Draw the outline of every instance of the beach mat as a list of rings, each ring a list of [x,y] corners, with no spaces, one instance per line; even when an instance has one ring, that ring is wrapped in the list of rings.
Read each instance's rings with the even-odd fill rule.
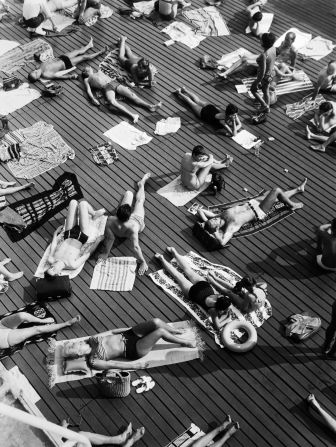
[[[26,66],[28,62],[34,61],[34,53],[42,53],[48,51],[52,52],[52,48],[47,42],[42,39],[38,38],[31,41],[27,43],[21,45],[7,52],[0,57],[0,70],[9,75],[14,73],[23,67]]]

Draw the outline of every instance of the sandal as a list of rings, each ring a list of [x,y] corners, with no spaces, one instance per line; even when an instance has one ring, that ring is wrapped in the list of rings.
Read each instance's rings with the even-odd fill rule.
[[[139,385],[147,384],[148,383],[152,381],[151,377],[147,376],[141,376],[139,379],[135,380],[132,382],[132,386],[137,387]]]
[[[136,393],[140,394],[144,392],[146,392],[150,390],[155,386],[155,382],[152,380],[147,383],[145,383],[140,387],[136,389]]]

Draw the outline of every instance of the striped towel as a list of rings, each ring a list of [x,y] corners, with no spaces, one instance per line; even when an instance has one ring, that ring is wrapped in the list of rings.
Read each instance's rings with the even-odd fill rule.
[[[131,291],[134,284],[136,274],[137,262],[135,258],[131,257],[112,257],[104,261],[98,261],[95,267],[90,287],[92,289],[115,291]]]
[[[205,435],[205,433],[197,426],[193,423],[192,423],[190,427],[172,441],[168,444],[167,443],[166,447],[188,447],[193,445],[196,440]]]
[[[295,120],[299,118],[304,114],[309,111],[314,110],[323,102],[325,102],[325,101],[324,97],[320,94],[316,97],[315,101],[311,99],[311,95],[309,95],[305,97],[301,100],[295,103],[286,105],[286,115]]]

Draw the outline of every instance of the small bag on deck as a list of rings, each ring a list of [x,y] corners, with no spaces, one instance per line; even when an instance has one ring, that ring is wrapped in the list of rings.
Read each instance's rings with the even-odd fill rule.
[[[131,377],[129,371],[119,371],[108,370],[96,376],[98,383],[99,387],[104,395],[108,397],[125,397],[129,395],[131,390],[130,379]]]
[[[310,337],[320,329],[321,325],[321,319],[318,317],[313,317],[309,315],[305,314],[295,314],[288,317],[286,322],[284,323],[285,331],[285,335],[289,338],[296,342],[300,342],[305,340]]]
[[[62,298],[70,298],[72,291],[69,275],[65,275],[63,276],[48,277],[42,278],[38,278],[36,282],[36,299],[39,301],[50,301]]]

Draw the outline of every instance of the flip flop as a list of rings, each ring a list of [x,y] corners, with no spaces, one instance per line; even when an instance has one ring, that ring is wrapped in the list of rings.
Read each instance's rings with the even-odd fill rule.
[[[155,386],[155,382],[152,380],[149,382],[145,383],[140,387],[136,389],[136,393],[140,394],[144,392],[146,392],[150,390]]]
[[[152,378],[148,376],[141,376],[141,377],[136,380],[135,379],[132,383],[132,386],[137,387],[139,385],[146,384],[152,381]]]

